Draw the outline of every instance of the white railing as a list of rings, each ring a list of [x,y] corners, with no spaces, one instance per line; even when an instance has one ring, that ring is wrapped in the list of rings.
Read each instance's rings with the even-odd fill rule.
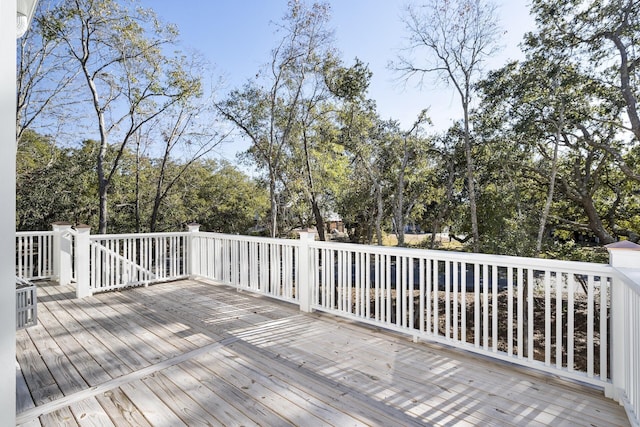
[[[612,388],[606,395],[618,400],[624,406],[631,424],[635,426],[640,426],[640,270],[637,255],[634,259],[626,254],[620,253],[615,249],[610,249],[611,263],[617,267],[612,290],[612,315],[611,338],[614,350],[612,356]]]
[[[613,272],[611,267],[605,265],[477,254],[314,242],[309,244],[311,251],[312,308],[409,334],[414,337],[446,344],[602,386],[608,384],[609,370],[608,322],[610,302],[609,298]]]
[[[54,234],[53,230],[44,232],[16,232],[16,275],[21,278],[30,279],[42,279],[54,277],[54,252],[53,248]]]
[[[51,271],[34,269],[33,265],[54,264],[52,277],[72,277],[63,267],[76,270],[78,297],[101,291],[189,277],[201,277],[296,304],[304,311],[316,310],[408,334],[414,338],[438,342],[602,387],[607,395],[624,404],[632,424],[640,427],[640,251],[640,247],[626,242],[609,246],[610,265],[479,254],[316,242],[312,233],[301,233],[301,240],[276,239],[198,232],[198,225],[191,225],[187,233],[167,233],[90,236],[88,227],[58,230],[59,243],[46,232],[18,237],[18,259],[23,259],[20,269],[45,277]],[[75,254],[73,263],[56,254],[56,249]],[[40,261],[41,248],[53,246],[53,255],[42,249],[44,261]]]
[[[242,289],[267,295],[271,297],[287,301],[298,301],[298,295],[296,291],[296,285],[299,281],[299,242],[295,240],[260,238],[244,236],[212,233],[197,233],[192,239],[193,257],[193,268],[194,274]]]
[[[37,324],[37,290],[34,284],[22,278],[16,277],[16,329],[23,329]]]
[[[95,235],[89,236],[89,288],[91,293],[96,292],[113,290],[133,286],[146,285],[151,282],[173,280],[188,277],[188,241],[189,233],[155,233],[151,234]]]

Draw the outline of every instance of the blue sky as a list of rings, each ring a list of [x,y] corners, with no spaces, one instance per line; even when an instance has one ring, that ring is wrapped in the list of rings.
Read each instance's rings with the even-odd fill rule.
[[[356,56],[369,65],[373,75],[368,97],[376,100],[380,117],[398,119],[404,127],[410,127],[421,110],[428,107],[436,130],[445,130],[455,120],[462,118],[459,102],[452,89],[433,87],[417,88],[412,82],[405,86],[397,81],[397,75],[387,69],[388,62],[396,57],[406,35],[400,16],[408,0],[330,0],[332,16],[331,24],[335,30],[336,45],[346,63],[351,63]],[[143,6],[154,9],[164,21],[176,24],[180,31],[183,48],[197,50],[215,66],[214,74],[223,76],[228,89],[240,86],[266,63],[277,38],[274,34],[275,28],[271,23],[280,21],[286,10],[288,0],[205,0],[186,2],[171,0],[140,0]],[[533,30],[535,24],[529,15],[527,0],[496,0],[505,34],[502,43],[504,50],[486,66],[490,69],[498,68],[510,59],[520,59],[521,55],[517,45],[525,32]],[[232,160],[233,155],[243,144],[237,141],[226,148],[222,154]]]

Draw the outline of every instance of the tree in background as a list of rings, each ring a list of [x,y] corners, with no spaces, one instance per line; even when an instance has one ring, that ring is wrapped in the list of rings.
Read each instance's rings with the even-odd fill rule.
[[[551,236],[550,229],[565,239],[572,235],[594,235],[600,243],[610,243],[623,236],[637,241],[637,228],[624,219],[638,217],[637,203],[629,190],[638,177],[637,160],[637,139],[630,124],[633,120],[633,102],[629,104],[618,81],[624,85],[628,83],[621,75],[631,78],[635,68],[634,61],[628,62],[629,54],[633,52],[631,40],[640,35],[629,11],[638,6],[624,1],[621,9],[606,2],[597,6],[580,2],[554,2],[536,1],[532,10],[538,14],[539,32],[527,35],[524,47],[528,59],[521,63],[512,63],[493,73],[480,85],[485,101],[482,105],[483,114],[490,112],[493,129],[503,129],[502,138],[510,141],[514,151],[528,151],[528,158],[519,158],[517,167],[529,173],[531,187],[546,192],[546,199],[532,197],[539,213],[531,212],[526,217],[540,216],[534,255],[543,250],[543,239]],[[627,42],[606,44],[610,38]],[[606,22],[609,29],[602,27],[601,22]],[[540,80],[548,83],[540,86]]]
[[[107,200],[111,183],[118,170],[120,161],[127,145],[141,127],[163,113],[172,105],[200,91],[199,78],[188,75],[182,67],[182,58],[171,58],[164,55],[163,48],[175,42],[177,32],[175,28],[161,23],[152,11],[134,7],[132,2],[127,5],[110,0],[67,0],[59,5],[47,18],[45,31],[60,42],[68,52],[90,96],[95,122],[94,131],[98,131],[100,146],[96,158],[100,207],[99,233],[106,233],[108,220],[108,205]],[[113,143],[118,149],[111,162],[106,161],[107,151]]]
[[[453,85],[460,98],[463,114],[463,120],[469,206],[474,251],[478,251],[480,246],[474,173],[473,142],[470,112],[472,105],[473,85],[479,79],[483,61],[495,53],[499,35],[498,20],[495,6],[491,2],[480,0],[459,0],[443,1],[431,0],[423,5],[411,5],[406,7],[404,19],[408,34],[407,56],[401,56],[393,66],[407,79],[416,76],[423,82],[425,75],[434,73],[447,84]]]
[[[217,105],[221,113],[236,126],[252,143],[247,155],[251,158],[258,168],[266,171],[270,196],[270,228],[272,237],[278,236],[278,210],[279,206],[278,193],[282,189],[283,171],[286,153],[288,148],[300,142],[292,139],[303,135],[299,126],[303,119],[313,112],[308,110],[316,106],[323,94],[314,81],[322,71],[322,64],[331,48],[332,34],[327,28],[329,17],[329,7],[327,3],[314,3],[310,6],[304,2],[291,0],[288,4],[289,9],[278,29],[284,34],[278,45],[272,52],[268,69],[263,72],[264,85],[259,81],[249,82],[240,90],[232,91],[228,98]]]
[[[399,246],[405,246],[405,219],[409,216],[419,197],[419,188],[411,188],[408,184],[412,181],[420,181],[422,177],[415,175],[422,172],[419,168],[419,158],[425,155],[428,147],[426,141],[420,137],[422,125],[431,123],[424,109],[413,124],[410,130],[403,132],[398,128],[395,132],[397,139],[390,141],[388,159],[393,161],[395,167],[386,168],[395,179],[391,179],[395,186],[393,201],[393,214],[394,226]]]
[[[531,11],[537,18],[539,32],[526,36],[526,43],[529,48],[539,48],[562,54],[572,53],[571,58],[574,62],[584,65],[583,69],[595,80],[601,81],[609,90],[602,93],[604,101],[608,102],[611,109],[617,104],[627,115],[627,124],[619,123],[620,131],[632,133],[635,145],[640,143],[640,118],[637,107],[640,84],[640,53],[637,48],[640,37],[640,3],[634,0],[609,0],[594,2],[583,0],[564,0],[560,1],[544,0],[533,0]]]
[[[64,120],[64,113],[68,107],[80,102],[76,97],[63,96],[70,88],[76,80],[78,73],[77,68],[72,67],[71,58],[62,54],[60,50],[62,42],[50,29],[46,16],[50,2],[40,1],[38,5],[38,9],[27,35],[19,39],[17,53],[16,132],[16,141],[19,146],[24,132],[28,130],[37,131],[36,126],[42,127],[53,122]]]
[[[74,223],[84,223],[97,227],[99,219],[99,206],[95,194],[95,154],[100,146],[99,142],[87,140],[78,148],[59,148],[53,139],[26,130],[23,135],[23,143],[18,147],[16,196],[17,200],[17,230],[47,230],[55,221],[70,221]],[[172,159],[165,164],[165,172],[173,181],[173,185],[166,189],[163,201],[164,209],[159,210],[155,225],[158,231],[176,230],[191,222],[198,222],[207,230],[230,233],[247,233],[256,227],[256,216],[263,217],[268,209],[268,196],[264,187],[230,164],[207,159]],[[115,232],[126,233],[136,231],[137,224],[133,204],[137,191],[148,196],[139,200],[143,218],[149,218],[154,206],[154,193],[158,171],[156,165],[162,162],[162,157],[154,158],[143,155],[137,156],[133,149],[125,149],[121,156],[120,168],[114,176],[110,190],[109,208],[112,213],[110,226]],[[107,160],[118,154],[116,147],[108,147]]]
[[[152,232],[156,231],[162,203],[182,178],[195,163],[204,158],[223,142],[228,134],[216,131],[214,127],[215,119],[206,105],[199,104],[197,99],[188,98],[172,107],[162,117],[149,123],[150,131],[160,129],[160,135],[156,134],[155,138],[161,138],[164,144],[160,161],[153,169],[156,176],[156,183],[153,201],[153,206],[149,223],[149,230]],[[180,157],[184,160],[171,169],[170,164],[175,164],[175,159]]]
[[[432,232],[431,248],[437,245],[436,235],[446,227],[464,249],[514,255],[535,255],[590,260],[598,259],[574,249],[621,239],[640,240],[640,200],[638,193],[640,154],[637,131],[638,3],[633,1],[603,2],[533,0],[539,30],[524,39],[525,61],[510,63],[479,81],[483,57],[492,50],[496,28],[493,8],[478,0],[452,0],[407,8],[404,20],[414,41],[407,48],[411,61],[402,58],[394,65],[406,78],[419,77],[421,83],[430,72],[454,86],[463,106],[463,118],[443,134],[431,135],[424,131],[425,115],[408,132],[394,119],[382,120],[367,93],[371,72],[359,59],[347,67],[334,51],[327,4],[293,1],[278,28],[281,36],[265,71],[221,102],[213,103],[202,96],[198,58],[164,55],[178,33],[171,27],[161,28],[153,13],[133,8],[136,3],[107,0],[68,0],[54,3],[56,13],[51,13],[43,0],[37,24],[19,49],[17,227],[22,230],[47,228],[52,221],[85,222],[99,229],[108,221],[110,232],[174,230],[195,220],[211,231],[287,235],[292,228],[316,226],[322,238],[328,213],[341,215],[352,241],[383,244],[385,232],[394,232],[403,246],[405,224],[414,224]],[[252,143],[244,158],[264,173],[260,180],[253,180],[230,164],[211,160],[209,154],[227,132],[211,111],[211,105]]]

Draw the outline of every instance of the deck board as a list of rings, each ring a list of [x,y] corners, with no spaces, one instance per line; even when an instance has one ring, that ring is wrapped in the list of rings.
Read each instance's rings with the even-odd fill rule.
[[[17,333],[17,356],[26,386],[18,392],[18,425],[117,425],[153,426],[158,425],[493,425],[579,425],[590,426],[629,425],[623,409],[597,390],[441,346],[411,342],[410,338],[323,314],[302,314],[295,306],[203,281],[180,281],[75,299],[72,287],[39,283],[39,325]]]

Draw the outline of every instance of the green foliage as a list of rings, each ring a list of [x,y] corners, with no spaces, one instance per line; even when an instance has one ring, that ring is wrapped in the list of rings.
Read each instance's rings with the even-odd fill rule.
[[[638,1],[534,0],[531,5],[539,27],[523,43],[526,60],[505,65],[474,86],[485,54],[492,52],[496,29],[492,8],[472,9],[484,2],[429,2],[429,8],[407,8],[406,22],[421,49],[445,48],[452,55],[439,58],[424,56],[422,65],[402,57],[396,67],[409,75],[436,71],[459,91],[465,116],[444,133],[434,135],[426,129],[429,122],[424,111],[409,131],[394,120],[382,120],[367,92],[373,74],[360,59],[346,65],[333,48],[328,4],[292,0],[279,28],[282,38],[272,51],[268,66],[214,107],[251,142],[243,158],[261,173],[260,180],[252,179],[233,165],[208,159],[205,140],[215,139],[215,120],[207,121],[207,133],[185,125],[206,109],[199,103],[204,90],[185,57],[166,57],[161,46],[176,39],[177,29],[162,25],[151,11],[130,9],[132,2],[66,1],[49,20],[37,20],[43,41],[64,37],[69,51],[81,53],[83,47],[70,35],[74,25],[87,24],[95,28],[91,67],[105,65],[104,72],[92,74],[101,98],[108,123],[100,141],[88,140],[74,148],[63,148],[59,140],[29,131],[29,110],[22,111],[18,150],[17,229],[47,229],[52,221],[84,222],[96,229],[100,223],[98,195],[106,190],[110,232],[178,230],[191,221],[200,223],[205,231],[291,236],[294,228],[316,226],[321,232],[329,215],[339,214],[352,242],[382,243],[386,235],[403,245],[402,228],[413,223],[434,234],[448,228],[457,248],[503,254],[606,262],[606,253],[596,246],[620,239],[640,240],[640,122],[637,118],[638,72],[637,42],[640,38]],[[474,36],[480,45],[450,36],[466,26],[488,31]],[[438,242],[427,239],[423,245],[433,248]],[[447,30],[434,33],[426,24]],[[59,53],[59,40],[49,47]],[[46,95],[36,105],[48,106]],[[24,81],[31,75],[27,66]]]
[[[99,145],[96,141],[87,141],[80,147],[72,149],[60,149],[49,139],[27,130],[24,135],[17,156],[17,230],[48,230],[52,222],[61,221],[90,224],[95,233],[98,225],[98,207],[96,171],[93,166]],[[260,226],[265,219],[268,203],[267,193],[264,187],[228,163],[218,163],[212,160],[203,160],[195,163],[183,175],[162,202],[158,224],[158,231],[174,231],[183,229],[186,223],[199,222],[203,230],[247,234],[256,224],[256,217]],[[143,156],[138,163],[137,172],[135,153],[125,149],[118,171],[114,176],[109,199],[113,231],[118,233],[135,232],[136,174],[138,177],[141,197],[139,201],[142,223],[148,225],[153,203],[152,193],[157,179],[156,159]],[[178,161],[172,161],[168,169],[170,175],[184,166]],[[118,154],[114,149],[107,152],[107,159]],[[144,225],[140,231],[149,231]]]
[[[92,170],[93,159],[86,155],[88,150],[82,149],[77,151],[58,148],[51,139],[39,135],[31,131],[26,131],[17,152],[16,213],[17,218],[16,229],[21,230],[48,230],[53,222],[62,221],[72,221],[76,223],[89,223],[91,217],[96,214],[95,205],[91,208],[91,201],[95,202],[92,192],[96,190],[94,174]]]
[[[541,255],[543,258],[568,260],[575,261],[601,263],[608,264],[608,251],[603,247],[578,245],[574,240],[570,240],[563,243],[559,242],[555,244]]]

